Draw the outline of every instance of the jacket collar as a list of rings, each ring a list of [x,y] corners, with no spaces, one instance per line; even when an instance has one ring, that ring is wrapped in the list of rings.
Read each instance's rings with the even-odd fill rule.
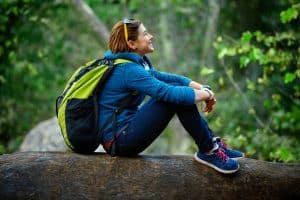
[[[152,65],[149,59],[145,56],[143,56],[143,57],[135,53],[131,52],[120,52],[115,54],[113,53],[109,50],[104,53],[104,57],[108,59],[118,59],[120,58],[130,60],[136,63],[144,66],[147,65],[151,68],[152,68]]]

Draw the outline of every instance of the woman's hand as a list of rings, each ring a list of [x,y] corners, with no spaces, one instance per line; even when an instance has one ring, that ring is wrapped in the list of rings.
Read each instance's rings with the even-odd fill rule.
[[[192,88],[200,90],[202,86],[200,83],[193,81],[192,80],[189,84],[189,87],[193,87]]]
[[[205,101],[206,105],[203,109],[202,111],[205,112],[210,113],[213,109],[213,107],[216,102],[216,98],[214,97],[213,99]]]
[[[190,87],[194,88],[195,94],[195,101],[196,103],[204,101],[206,105],[203,109],[202,111],[205,112],[209,113],[213,110],[213,106],[216,104],[216,100],[214,92],[212,92],[211,88],[207,85],[203,85],[197,82],[193,81],[191,81],[189,85]]]
[[[196,103],[204,101],[206,105],[203,109],[203,112],[207,112],[208,113],[212,111],[213,109],[214,104],[216,103],[216,99],[214,93],[210,90],[206,88],[199,90],[195,89],[195,101]]]

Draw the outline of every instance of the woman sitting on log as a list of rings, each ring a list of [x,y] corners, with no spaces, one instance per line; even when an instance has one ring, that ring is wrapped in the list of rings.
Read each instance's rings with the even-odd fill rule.
[[[145,55],[154,51],[153,42],[154,37],[148,32],[142,22],[132,19],[125,19],[116,23],[112,29],[108,45],[110,50],[105,53],[104,57],[108,59],[125,59],[131,61],[125,63],[119,64],[114,70],[104,86],[98,101],[101,109],[99,110],[100,122],[99,127],[103,129],[102,144],[107,152],[119,156],[133,156],[139,154],[149,146],[162,132],[176,113],[182,125],[194,140],[198,147],[198,151],[194,156],[196,161],[211,167],[222,173],[234,173],[239,169],[239,165],[236,160],[243,157],[244,153],[227,148],[222,139],[218,137],[214,137],[214,134],[204,119],[200,114],[196,105],[198,103],[205,102],[204,112],[211,112],[216,102],[215,94],[208,85],[203,85],[188,78],[183,76],[158,71],[153,66],[150,61]],[[104,127],[104,124],[120,105],[123,99],[132,94],[134,94],[128,106],[116,117],[114,126],[113,124]],[[144,102],[146,94],[150,99]]]

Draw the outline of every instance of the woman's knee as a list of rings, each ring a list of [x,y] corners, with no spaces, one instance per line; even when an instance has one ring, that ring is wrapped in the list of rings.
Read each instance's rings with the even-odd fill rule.
[[[117,149],[116,154],[119,156],[133,157],[137,156],[142,152],[141,148],[137,147],[139,146],[122,145],[117,145]]]

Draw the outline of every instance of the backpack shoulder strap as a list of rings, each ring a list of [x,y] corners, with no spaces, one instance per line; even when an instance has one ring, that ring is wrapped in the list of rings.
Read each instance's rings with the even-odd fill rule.
[[[115,59],[114,61],[114,65],[125,63],[132,63],[133,61],[125,59],[119,58],[120,59]]]

